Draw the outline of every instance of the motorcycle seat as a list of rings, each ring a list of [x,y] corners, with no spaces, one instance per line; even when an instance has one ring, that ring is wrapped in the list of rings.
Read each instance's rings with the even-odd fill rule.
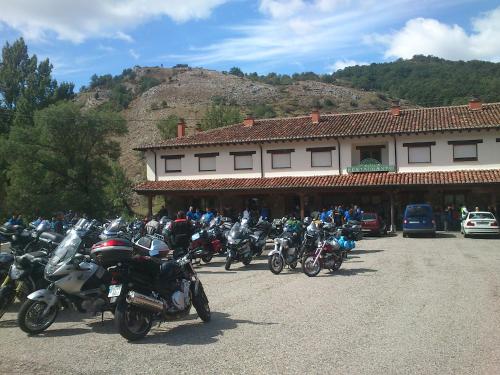
[[[64,236],[58,233],[54,232],[44,232],[40,235],[39,239],[43,241],[48,243],[59,244],[64,238]]]

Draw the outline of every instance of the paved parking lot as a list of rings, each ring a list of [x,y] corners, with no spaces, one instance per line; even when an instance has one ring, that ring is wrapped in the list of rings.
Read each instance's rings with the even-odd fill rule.
[[[194,314],[189,320],[163,324],[138,343],[128,343],[114,331],[111,315],[106,315],[104,321],[75,314],[61,314],[59,320],[45,334],[29,338],[15,326],[15,312],[8,313],[0,322],[0,373],[88,373],[101,374],[188,373],[192,374],[253,373],[424,374],[500,374],[500,239],[463,239],[452,234],[442,234],[435,238],[417,238],[403,239],[400,234],[396,237],[366,239],[359,242],[356,250],[340,271],[333,273],[323,271],[315,278],[309,278],[299,271],[285,270],[279,277],[270,273],[264,256],[247,267],[236,265],[228,272],[223,269],[223,258],[216,258],[212,264],[200,267],[199,272],[211,303],[213,321],[204,325]]]

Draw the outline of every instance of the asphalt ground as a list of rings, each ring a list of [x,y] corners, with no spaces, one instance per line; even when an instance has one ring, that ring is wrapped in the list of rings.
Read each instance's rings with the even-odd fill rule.
[[[41,335],[29,337],[16,326],[15,308],[0,320],[0,374],[180,374],[184,373],[195,374],[305,374],[327,373],[346,374],[500,374],[500,239],[464,239],[455,234],[443,233],[436,238],[402,238],[400,233],[397,237],[368,238],[358,242],[356,249],[339,271],[332,273],[324,270],[313,279],[298,271],[285,270],[277,277],[268,270],[266,257],[260,258],[247,267],[237,263],[229,272],[224,270],[222,258],[215,258],[212,263],[197,268],[210,301],[212,321],[204,324],[194,313],[186,320],[166,323],[154,328],[141,342],[129,343],[115,332],[111,314],[106,314],[104,319],[66,312],[61,313],[57,322]]]

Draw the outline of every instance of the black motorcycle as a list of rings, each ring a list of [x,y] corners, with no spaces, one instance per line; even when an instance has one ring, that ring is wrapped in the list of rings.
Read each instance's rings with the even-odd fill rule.
[[[190,252],[178,260],[164,261],[148,257],[143,257],[136,256],[128,261],[123,261],[118,265],[109,269],[113,276],[113,280],[109,290],[109,298],[116,298],[117,302],[115,313],[115,324],[120,334],[128,340],[132,341],[140,339],[147,335],[151,328],[154,321],[166,321],[179,319],[188,315],[192,306],[196,309],[198,316],[207,323],[211,317],[209,303],[201,282],[192,266]]]
[[[227,251],[225,267],[226,271],[230,269],[232,263],[241,261],[245,265],[249,265],[252,259],[253,253],[251,245],[250,234],[248,228],[244,226],[238,222],[236,222],[231,229],[228,235],[227,246]]]
[[[13,263],[10,265],[9,270],[0,288],[0,319],[7,310],[14,302],[16,298],[22,302],[26,300],[27,296],[36,290],[46,287],[48,284],[44,277],[44,271],[48,258],[48,253],[43,251],[39,251],[17,256],[11,255],[13,258]]]

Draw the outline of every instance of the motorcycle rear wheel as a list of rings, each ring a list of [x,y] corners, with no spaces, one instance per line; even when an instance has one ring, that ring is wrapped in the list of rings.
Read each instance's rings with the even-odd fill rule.
[[[298,261],[299,260],[296,260],[292,262],[289,264],[290,269],[295,269],[297,267]]]
[[[152,326],[153,320],[150,313],[146,312],[127,303],[126,300],[122,300],[117,305],[115,311],[115,319],[114,317],[115,324],[121,336],[130,341],[135,341],[143,338],[148,334]]]
[[[251,256],[244,258],[242,261],[242,263],[246,266],[247,266],[251,263],[252,259],[252,257]]]
[[[335,261],[333,266],[331,270],[334,271],[336,271],[340,269],[343,262],[343,256],[339,256],[341,257]]]
[[[193,300],[192,298],[193,305],[197,311],[198,315],[203,322],[209,322],[211,319],[211,314],[208,299],[205,293],[200,281],[197,294],[193,294]]]
[[[308,276],[310,277],[314,277],[320,273],[321,267],[318,261],[314,266],[314,262],[315,258],[314,256],[309,256],[307,257],[306,257],[302,265],[303,272]]]
[[[280,274],[283,269],[284,265],[284,262],[282,257],[277,253],[275,253],[268,258],[268,263],[270,271],[274,274]]]
[[[213,256],[212,254],[208,254],[201,257],[201,258],[204,263],[208,263],[212,260]]]
[[[46,315],[44,317],[43,312],[48,305],[44,302],[27,299],[22,305],[18,314],[18,318],[17,319],[19,327],[25,332],[32,335],[38,334],[46,330],[55,321],[60,307],[56,304],[50,308]]]

